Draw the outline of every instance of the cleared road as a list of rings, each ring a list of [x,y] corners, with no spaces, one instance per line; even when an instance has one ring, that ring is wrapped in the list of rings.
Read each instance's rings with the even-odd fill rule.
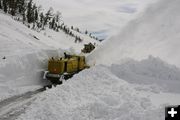
[[[25,109],[36,99],[36,95],[46,90],[45,87],[40,89],[39,89],[35,91],[29,92],[26,93],[21,95],[12,97],[4,100],[0,102],[0,120],[15,120],[20,114],[24,113]]]

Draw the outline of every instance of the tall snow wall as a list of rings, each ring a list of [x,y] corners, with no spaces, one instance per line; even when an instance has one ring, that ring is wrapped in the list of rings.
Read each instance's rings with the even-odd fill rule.
[[[7,93],[11,93],[13,88],[14,89],[21,87],[28,86],[44,85],[42,84],[47,82],[46,81],[42,79],[44,70],[47,70],[47,62],[50,57],[62,56],[63,54],[63,50],[58,49],[52,46],[53,44],[53,40],[49,40],[48,37],[31,30],[26,27],[19,22],[14,21],[11,17],[2,13],[0,13],[0,90],[1,92],[0,97],[1,99],[1,95]],[[38,39],[34,38],[35,35]]]

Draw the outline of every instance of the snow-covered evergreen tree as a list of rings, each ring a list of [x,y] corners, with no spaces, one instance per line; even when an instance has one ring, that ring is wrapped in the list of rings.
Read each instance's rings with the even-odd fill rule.
[[[0,9],[2,9],[2,0],[0,0]]]

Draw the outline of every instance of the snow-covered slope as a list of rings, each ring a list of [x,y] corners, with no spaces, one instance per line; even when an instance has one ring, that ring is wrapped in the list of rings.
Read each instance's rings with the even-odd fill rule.
[[[25,114],[21,115],[18,120],[73,120],[88,120],[86,119],[95,120],[130,120],[128,119],[137,120],[164,120],[164,106],[168,104],[178,104],[180,99],[180,94],[175,94],[163,93],[167,89],[160,86],[150,84],[146,85],[138,85],[130,84],[122,79],[120,77],[128,77],[128,74],[120,75],[118,77],[114,74],[122,69],[118,67],[114,70],[112,70],[107,67],[102,65],[98,65],[90,69],[83,71],[66,82],[66,80],[62,85],[52,89],[46,91],[40,95],[37,96],[37,98],[30,107],[26,110]],[[156,70],[164,67],[164,62],[161,63],[163,64],[159,64],[159,67],[154,66],[150,67]],[[149,61],[151,64],[152,59],[146,60],[141,63],[142,64]],[[144,74],[144,78],[140,78],[144,80],[149,76]],[[131,73],[131,70],[127,70],[126,73]],[[128,69],[128,65],[124,68]],[[168,65],[165,67],[173,67]],[[139,74],[143,74],[142,70]],[[179,77],[179,73],[175,75]],[[139,71],[139,68],[134,68]],[[154,61],[152,63],[159,63]],[[165,72],[162,76],[166,74]]]
[[[104,43],[104,45],[92,54],[93,55],[89,58],[91,62],[92,59],[97,59],[94,61],[98,64],[99,63],[109,64],[113,63],[118,62],[122,59],[127,57],[139,60],[146,58],[150,55],[161,58],[163,60],[171,64],[174,64],[180,67],[180,61],[179,63],[180,56],[177,51],[180,51],[180,18],[179,14],[180,8],[179,6],[180,2],[179,0],[161,0],[156,4],[152,5],[140,16],[136,19],[130,22],[129,23],[118,35],[112,37]]]
[[[129,60],[128,60],[123,63],[119,65],[115,64],[112,64],[109,68],[112,72],[114,74],[118,77],[131,83],[136,84],[148,85],[151,84],[158,86],[156,87],[165,88],[163,89],[167,92],[173,92],[180,93],[180,88],[179,90],[180,82],[180,69],[175,66],[171,65],[168,64],[158,58],[155,58],[151,56],[148,57],[150,58],[141,61]]]
[[[116,77],[109,71],[107,67],[103,66],[97,66],[89,70],[86,70],[77,75],[70,80],[66,82],[61,86],[59,86],[53,89],[48,90],[41,95],[38,96],[37,100],[27,109],[25,114],[21,115],[18,120],[73,120],[71,119],[78,120],[88,120],[86,119],[95,120],[126,120],[130,119],[137,120],[163,120],[164,109],[160,109],[154,108],[149,99],[138,95],[139,93],[132,88],[132,86],[123,80]],[[148,92],[151,90],[147,90]]]
[[[14,94],[13,93],[13,89],[17,87],[23,86],[38,85],[42,85],[42,71],[46,69],[47,69],[47,61],[50,57],[63,56],[63,51],[70,51],[73,53],[80,53],[80,51],[83,47],[84,42],[85,43],[89,43],[90,42],[98,44],[95,40],[91,39],[87,36],[76,33],[84,39],[85,40],[81,43],[77,44],[74,42],[74,38],[70,37],[62,32],[56,32],[49,30],[43,31],[40,33],[34,31],[21,24],[20,22],[15,21],[9,16],[2,13],[0,13],[0,69],[0,90],[4,92],[0,92],[0,97],[1,99],[1,94],[10,93]]]

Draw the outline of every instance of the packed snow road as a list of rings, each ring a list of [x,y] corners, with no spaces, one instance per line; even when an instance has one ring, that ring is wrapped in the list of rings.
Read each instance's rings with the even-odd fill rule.
[[[37,94],[38,94],[46,90],[45,86],[44,88],[39,89],[35,91],[28,92],[24,94],[17,96],[12,97],[4,100],[0,102],[0,120],[12,120],[16,119],[19,115],[23,113],[28,106],[36,99]]]

